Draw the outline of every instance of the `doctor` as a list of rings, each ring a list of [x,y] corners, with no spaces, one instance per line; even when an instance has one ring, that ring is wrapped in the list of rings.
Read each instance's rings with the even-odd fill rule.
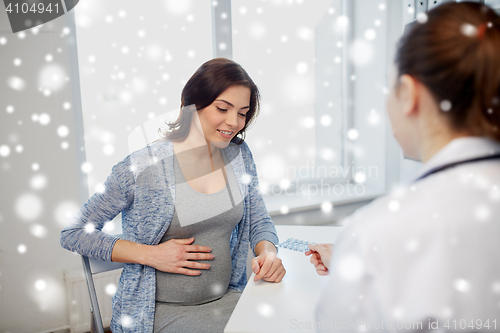
[[[437,332],[462,330],[492,332],[500,331],[500,178],[500,18],[491,9],[477,2],[445,3],[429,12],[427,23],[417,24],[400,40],[391,75],[387,108],[393,131],[406,156],[420,160],[424,163],[414,182],[364,207],[345,220],[346,228],[333,249],[327,244],[310,245],[311,261],[320,275],[328,275],[329,282],[316,308],[316,324],[319,331],[428,331]]]

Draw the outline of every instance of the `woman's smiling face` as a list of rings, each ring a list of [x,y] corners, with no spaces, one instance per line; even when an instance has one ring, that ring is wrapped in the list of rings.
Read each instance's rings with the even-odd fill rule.
[[[209,105],[203,109],[198,110],[198,114],[205,139],[219,148],[225,148],[241,129],[245,126],[246,120],[246,114],[250,108],[250,102],[251,92],[249,88],[241,85],[236,85],[228,88]]]

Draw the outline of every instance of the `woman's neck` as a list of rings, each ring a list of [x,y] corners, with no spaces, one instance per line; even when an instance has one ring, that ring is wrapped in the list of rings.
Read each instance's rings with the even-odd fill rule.
[[[174,150],[176,154],[183,153],[183,156],[189,156],[190,159],[199,160],[210,159],[210,156],[216,154],[219,149],[214,145],[207,141],[205,137],[202,132],[201,124],[196,125],[194,120],[192,121],[189,132],[187,136],[183,141],[179,142],[174,142]],[[205,146],[205,149],[201,148]]]
[[[183,160],[187,162],[195,163],[199,165],[207,163],[214,172],[215,166],[214,159],[218,159],[221,155],[220,149],[215,146],[206,140],[204,136],[197,130],[192,128],[185,140],[178,142],[174,142],[174,152],[179,160]]]

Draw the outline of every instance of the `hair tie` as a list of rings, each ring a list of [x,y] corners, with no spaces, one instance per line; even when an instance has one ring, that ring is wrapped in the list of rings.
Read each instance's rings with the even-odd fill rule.
[[[477,35],[479,40],[483,40],[487,27],[487,23],[485,23],[481,24],[478,28],[478,32]]]

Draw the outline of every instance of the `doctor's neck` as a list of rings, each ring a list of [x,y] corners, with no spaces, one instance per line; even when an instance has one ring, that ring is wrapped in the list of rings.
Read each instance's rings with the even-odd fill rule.
[[[454,128],[449,119],[443,112],[434,100],[431,98],[429,93],[422,93],[423,97],[420,103],[424,105],[417,113],[414,120],[414,124],[415,128],[414,132],[416,137],[415,143],[416,147],[415,151],[417,152],[420,161],[424,163],[426,162],[439,151],[455,139],[463,137],[474,136],[466,127],[460,129]]]
[[[438,152],[447,145],[453,140],[459,138],[473,136],[469,133],[464,131],[464,132],[453,131],[449,129],[442,128],[438,131],[424,133],[420,142],[420,146],[417,148],[419,152],[420,160],[422,163],[426,163],[430,159]]]

